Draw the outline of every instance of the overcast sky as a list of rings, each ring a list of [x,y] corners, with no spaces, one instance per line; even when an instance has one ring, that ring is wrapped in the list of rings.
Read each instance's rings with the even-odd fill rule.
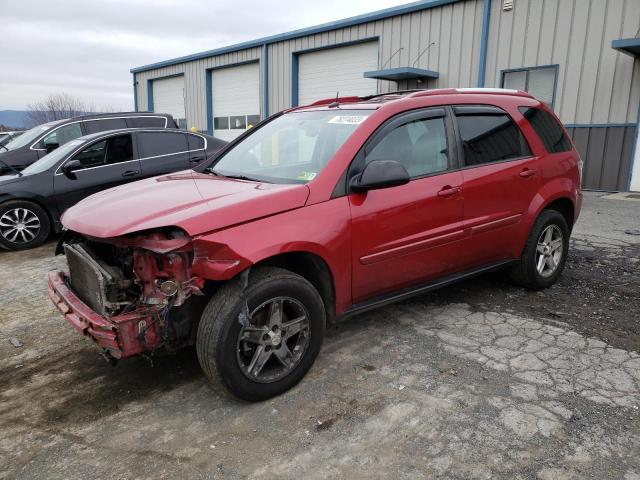
[[[274,0],[270,1],[250,0],[221,1],[191,0],[0,0],[0,14],[3,43],[0,55],[0,110],[14,109],[21,110],[51,93],[66,92],[80,98],[97,109],[105,107],[131,111],[133,105],[132,82],[130,68],[296,29],[319,24],[406,3],[411,0]]]

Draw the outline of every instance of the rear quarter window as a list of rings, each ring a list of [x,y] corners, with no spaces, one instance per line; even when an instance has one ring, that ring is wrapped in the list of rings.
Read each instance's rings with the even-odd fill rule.
[[[83,122],[85,127],[86,133],[88,134],[111,130],[127,128],[127,125],[124,118],[107,118],[103,119],[89,120]]]
[[[519,107],[519,111],[529,122],[549,153],[554,153],[565,152],[571,150],[572,146],[562,127],[554,117],[544,110],[538,108],[528,107]]]

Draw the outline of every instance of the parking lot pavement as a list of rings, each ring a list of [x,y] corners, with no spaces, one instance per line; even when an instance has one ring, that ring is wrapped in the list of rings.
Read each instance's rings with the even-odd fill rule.
[[[300,385],[280,397],[256,405],[239,402],[205,381],[192,351],[152,360],[134,358],[112,367],[97,356],[95,347],[65,324],[46,299],[45,271],[62,266],[64,259],[52,257],[53,243],[31,252],[0,254],[0,478],[48,479],[57,478],[369,478],[640,479],[640,237],[624,232],[640,228],[640,202],[608,200],[597,194],[587,194],[582,219],[575,229],[572,252],[561,281],[550,290],[534,293],[510,286],[500,274],[489,275],[329,326],[326,341],[318,361]],[[23,345],[15,348],[10,337],[16,337]]]

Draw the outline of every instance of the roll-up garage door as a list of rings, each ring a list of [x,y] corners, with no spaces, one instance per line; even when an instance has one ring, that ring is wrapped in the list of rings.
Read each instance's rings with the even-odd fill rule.
[[[376,80],[363,77],[364,71],[378,70],[378,42],[369,42],[355,45],[325,49],[313,52],[300,54],[298,58],[298,105],[308,104],[320,99],[334,97],[338,91],[340,96],[358,95],[362,96],[376,93],[377,85]]]
[[[185,100],[184,93],[184,76],[179,76],[162,79],[153,80],[152,84],[153,92],[153,111],[157,113],[166,113],[172,115],[178,124],[180,128],[186,128]]]
[[[225,140],[232,140],[242,133],[250,125],[254,125],[260,121],[260,75],[259,66],[257,62],[238,66],[217,69],[212,72],[212,107],[214,124],[213,131],[215,137]]]

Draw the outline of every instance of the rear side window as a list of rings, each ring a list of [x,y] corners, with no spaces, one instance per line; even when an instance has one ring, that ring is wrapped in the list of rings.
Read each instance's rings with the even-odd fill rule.
[[[140,132],[138,135],[139,141],[143,151],[143,155],[145,158],[188,151],[186,136],[182,133],[173,133],[169,131],[160,131],[158,132]]]
[[[529,122],[544,145],[546,150],[550,153],[554,153],[565,152],[571,150],[572,146],[563,129],[552,115],[542,109],[529,107],[519,107],[520,112]]]
[[[455,107],[455,111],[463,147],[465,165],[470,166],[496,162],[530,156],[531,152],[520,130],[505,112],[495,107]]]
[[[128,126],[132,128],[144,128],[157,127],[164,128],[166,123],[167,123],[165,118],[153,117],[144,117],[130,117],[126,119]]]
[[[188,140],[189,150],[197,150],[204,149],[205,147],[205,142],[203,138],[199,136],[195,135],[187,134]]]
[[[109,130],[113,130],[127,128],[126,124],[125,119],[121,118],[104,118],[106,119],[84,121],[84,123],[87,134],[95,133]]]

